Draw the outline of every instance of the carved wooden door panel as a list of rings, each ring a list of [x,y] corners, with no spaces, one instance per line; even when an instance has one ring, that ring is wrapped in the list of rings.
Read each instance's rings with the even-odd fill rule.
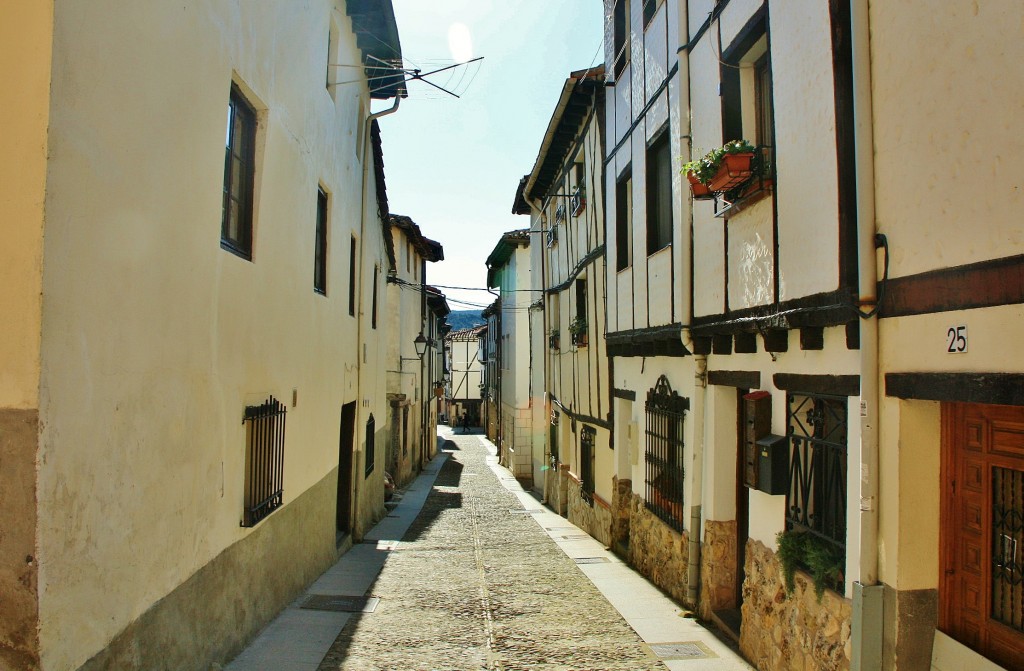
[[[966,404],[943,405],[943,502],[941,526],[942,576],[940,598],[940,628],[961,642],[1009,669],[1024,670],[1024,408],[1016,407]]]

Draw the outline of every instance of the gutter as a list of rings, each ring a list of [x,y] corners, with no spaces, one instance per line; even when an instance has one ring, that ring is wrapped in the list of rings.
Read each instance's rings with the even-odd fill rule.
[[[879,354],[877,309],[872,316],[860,319],[860,370],[861,392],[860,418],[859,511],[857,523],[859,528],[858,567],[853,589],[851,671],[882,668],[883,614],[882,603],[883,586],[878,582],[878,541],[879,519],[878,507],[879,451],[878,430],[879,408]],[[861,306],[875,306],[877,302],[876,232],[874,180],[869,0],[850,0],[854,120],[854,152],[856,177],[859,302]]]
[[[702,524],[703,482],[705,439],[705,410],[707,390],[707,355],[694,355],[694,392],[691,407],[694,429],[691,469],[690,520],[688,527],[687,604],[697,610],[699,604]],[[681,77],[686,77],[685,95],[686,99],[680,102],[681,108],[687,111],[684,115],[685,133],[679,138],[686,143],[687,161],[692,157],[692,151],[690,106],[691,90],[689,59],[689,51],[686,51],[685,69],[676,64]],[[692,199],[688,209],[684,211],[688,215],[689,225],[686,230],[690,232],[690,292],[687,309],[690,324],[694,323],[693,278],[694,257],[692,233],[693,225]],[[685,328],[679,331],[683,346],[690,352],[695,352],[692,330]],[[680,3],[680,25],[688,25],[687,3]],[[709,17],[708,25],[716,17]]]
[[[370,132],[372,124],[376,119],[398,111],[401,97],[396,95],[393,104],[390,108],[368,115],[364,122],[363,130],[361,197],[357,262],[358,263],[360,283],[358,292],[357,323],[357,342],[363,345],[361,352],[357,346],[356,366],[357,376],[356,392],[360,407],[362,406],[363,390],[363,357],[367,343],[363,336],[364,318],[363,266],[365,243],[367,186],[369,165],[372,161],[367,161],[369,148],[371,143]],[[359,493],[362,477],[354,477],[352,522],[353,536],[356,542],[362,539],[361,531],[358,527]],[[353,445],[357,441],[359,421],[357,421]],[[365,466],[365,450],[364,452],[364,468]],[[361,472],[357,467],[356,472]]]

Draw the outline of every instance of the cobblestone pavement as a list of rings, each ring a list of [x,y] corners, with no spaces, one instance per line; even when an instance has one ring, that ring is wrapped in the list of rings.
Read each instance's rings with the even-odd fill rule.
[[[391,552],[380,575],[367,594],[381,598],[374,612],[355,615],[337,638],[317,671],[386,671],[488,669],[536,671],[573,670],[642,671],[666,668],[587,578],[529,515],[509,512],[523,507],[517,498],[504,488],[486,462],[489,452],[477,435],[455,435],[451,455],[444,465],[421,512],[395,551]]]

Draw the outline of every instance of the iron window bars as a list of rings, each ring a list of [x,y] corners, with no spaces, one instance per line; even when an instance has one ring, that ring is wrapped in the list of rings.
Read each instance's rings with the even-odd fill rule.
[[[646,469],[646,508],[676,531],[683,530],[684,456],[683,423],[685,413],[689,408],[689,400],[672,390],[667,377],[662,375],[648,394],[645,406],[646,418],[646,449],[645,453]]]
[[[991,618],[1019,632],[1024,632],[1024,471],[995,466],[992,470],[992,553]]]
[[[365,440],[366,451],[365,464],[365,477],[369,477],[372,473],[375,467],[375,420],[372,413],[366,423]]]
[[[281,505],[283,501],[283,459],[284,455],[286,406],[271,396],[262,405],[246,407],[242,424],[246,424],[247,448],[245,460],[244,513],[240,526],[253,527]]]
[[[582,497],[589,504],[593,505],[593,494],[595,490],[595,454],[596,430],[589,426],[583,426],[581,432],[580,447],[581,461],[580,468]]]
[[[789,489],[786,502],[786,528],[810,533],[845,552],[847,499],[847,397],[812,394],[787,394],[787,433],[790,443]]]

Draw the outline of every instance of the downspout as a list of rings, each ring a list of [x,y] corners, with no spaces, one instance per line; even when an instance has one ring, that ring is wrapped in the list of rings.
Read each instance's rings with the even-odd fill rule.
[[[878,484],[879,452],[878,431],[879,409],[879,375],[878,318],[876,309],[875,316],[860,320],[860,425],[861,434],[859,480],[859,550],[857,578],[853,586],[853,600],[851,670],[881,669],[883,620],[882,597],[883,587],[878,581]],[[874,182],[869,0],[851,0],[851,28],[858,253],[860,305],[875,308],[877,301],[876,234]]]
[[[699,605],[702,521],[704,452],[705,446],[705,411],[707,388],[707,355],[694,355],[694,393],[691,409],[694,420],[694,429],[691,471],[690,516],[688,543],[687,586],[687,604],[696,609]],[[680,115],[686,125],[684,133],[679,140],[686,143],[687,160],[692,159],[691,118],[690,112],[691,84],[689,73],[689,53],[686,49],[686,67],[679,67],[680,76],[686,76],[686,99],[683,103],[685,113]],[[694,262],[692,230],[693,226],[693,201],[689,200],[688,223],[690,266],[690,279],[688,313],[688,323],[692,324],[694,320],[693,290]],[[684,328],[681,333],[682,342],[688,351],[693,352],[695,348],[691,332]],[[688,26],[687,3],[680,3],[680,26]]]
[[[363,331],[363,286],[362,279],[364,249],[368,172],[370,161],[366,160],[370,145],[370,130],[374,120],[397,111],[400,103],[400,96],[396,95],[392,106],[384,110],[368,115],[364,123],[363,134],[362,159],[361,200],[357,261],[359,272],[356,276],[359,278],[357,317],[357,350],[356,354],[357,386],[357,399],[362,407],[363,391],[363,358],[366,346]],[[354,483],[352,521],[353,535],[358,542],[362,537],[358,526],[359,494],[362,470],[357,466],[353,478]],[[353,443],[357,444],[359,424],[357,421]],[[364,448],[364,465],[365,463],[365,446]]]
[[[551,377],[549,348],[544,346],[545,339],[549,334],[551,329],[546,296],[546,243],[539,253],[541,262],[540,277],[542,316],[542,323],[541,348],[544,352],[544,356],[542,368],[542,383],[544,394],[545,437],[543,441],[547,448],[547,454],[543,455],[548,466],[543,472],[544,476],[542,499],[542,504],[547,504],[549,481],[553,470],[556,477],[559,473],[557,469],[552,467],[551,462],[550,428],[551,414],[548,404],[548,390],[551,385]],[[532,209],[538,213],[539,228],[538,233],[542,233],[548,225],[543,208],[543,201],[538,198],[528,200]],[[524,191],[523,198],[527,199]]]

